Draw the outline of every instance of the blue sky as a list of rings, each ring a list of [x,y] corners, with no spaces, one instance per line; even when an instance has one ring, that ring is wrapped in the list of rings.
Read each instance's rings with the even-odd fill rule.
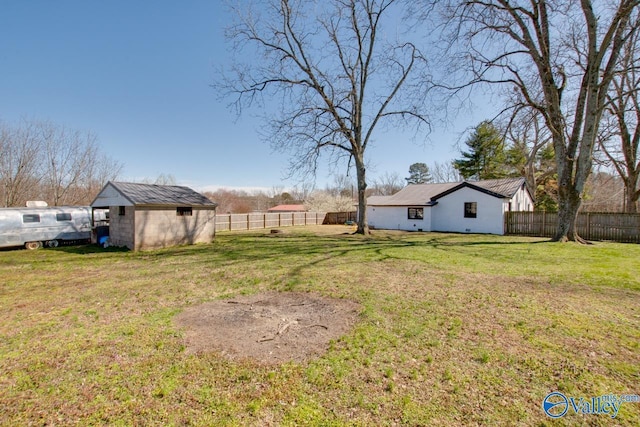
[[[297,183],[296,179],[282,180],[286,173],[287,155],[273,151],[258,135],[259,122],[247,114],[238,119],[211,87],[217,68],[230,60],[229,45],[222,34],[230,19],[220,1],[210,0],[169,1],[27,0],[3,0],[0,6],[0,120],[15,124],[22,118],[48,121],[71,128],[89,131],[97,135],[102,151],[124,165],[121,180],[154,179],[161,174],[172,175],[179,183],[196,189],[291,186]],[[389,131],[379,133],[374,144],[369,150],[369,179],[387,172],[407,176],[409,165],[415,162],[447,161],[458,155],[455,144],[465,127],[475,125],[486,117],[470,115],[456,119],[457,126],[449,129],[437,128],[427,144],[413,140],[410,136]],[[317,185],[321,187],[333,181],[329,170],[322,169],[317,177]]]

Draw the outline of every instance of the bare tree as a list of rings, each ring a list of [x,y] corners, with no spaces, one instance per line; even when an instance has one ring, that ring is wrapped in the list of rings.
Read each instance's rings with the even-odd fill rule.
[[[314,188],[314,182],[302,182],[298,185],[295,185],[289,192],[295,200],[302,202],[306,201],[309,196],[312,192]]]
[[[430,168],[431,174],[433,178],[433,183],[440,183],[457,182],[462,181],[462,177],[457,169],[453,166],[453,161],[443,162],[442,163],[435,161]]]
[[[292,154],[292,173],[314,173],[322,152],[334,163],[345,158],[355,163],[359,211],[357,233],[369,233],[366,215],[366,194],[367,184],[365,155],[377,128],[388,118],[397,126],[413,124],[418,128],[428,124],[424,110],[426,81],[423,73],[427,63],[414,44],[408,41],[396,41],[397,27],[385,34],[383,26],[386,20],[396,18],[401,0],[327,0],[323,1],[295,0],[272,0],[259,3],[263,7],[252,10],[236,10],[238,19],[228,32],[237,49],[245,47],[242,53],[250,55],[250,63],[236,66],[232,77],[224,79],[219,85],[226,90],[227,96],[236,95],[235,104],[238,111],[258,101],[274,102],[277,98],[281,103],[268,118],[267,139],[276,147]]]
[[[640,55],[640,32],[636,32],[628,41],[620,58],[618,70],[613,79],[611,87],[607,95],[608,104],[606,109],[599,147],[624,183],[625,190],[624,203],[625,212],[634,213],[638,211],[638,201],[640,197]]]
[[[605,171],[601,171],[596,167],[590,176],[585,187],[586,188],[582,212],[621,212],[623,205],[625,188],[622,179],[614,173],[609,173]]]
[[[505,130],[505,138],[508,145],[507,152],[507,163],[513,170],[513,175],[524,176],[529,189],[536,194],[536,207],[555,209],[556,202],[545,190],[553,184],[553,178],[557,171],[553,149],[552,139],[548,129],[545,125],[543,118],[537,110],[525,106],[514,110],[512,115],[504,125]],[[554,188],[554,194],[558,191]]]
[[[349,212],[354,211],[355,206],[352,198],[340,195],[333,195],[326,190],[319,190],[313,192],[308,198],[305,204],[306,209],[315,212]]]
[[[576,232],[575,223],[586,182],[592,167],[592,157],[600,122],[606,103],[606,96],[625,42],[637,31],[639,0],[622,0],[603,2],[560,0],[471,0],[463,2],[453,1],[448,3],[448,14],[458,23],[454,30],[456,36],[464,35],[459,40],[471,73],[471,84],[486,83],[510,87],[527,105],[540,113],[551,135],[557,164],[559,225],[554,237],[556,241],[574,240],[582,241]]]
[[[90,204],[107,182],[117,180],[124,166],[119,162],[98,150],[97,146],[95,146],[89,163],[86,167],[82,182],[81,189],[78,194],[79,198],[76,203],[81,204]]]
[[[17,128],[4,123],[0,123],[0,181],[3,207],[8,207],[22,205],[29,199],[35,198],[40,180],[40,170],[41,160],[40,141],[38,137],[37,130],[33,123],[25,121]]]
[[[401,190],[405,186],[405,182],[403,178],[396,172],[391,173],[385,172],[373,181],[372,191],[370,195],[374,195],[389,196],[394,194]]]
[[[2,197],[2,204],[7,207],[23,205],[28,200],[44,200],[51,205],[70,204],[88,204],[107,181],[116,179],[122,168],[120,163],[101,153],[93,134],[70,130],[52,123],[32,120],[23,120],[18,125],[0,124],[0,193]]]
[[[83,186],[86,173],[92,162],[96,160],[97,149],[96,144],[96,136],[92,134],[70,129],[47,122],[42,122],[39,127],[42,140],[42,146],[45,158],[43,168],[43,183],[49,199],[54,206],[65,204],[78,204],[81,199],[80,190]]]

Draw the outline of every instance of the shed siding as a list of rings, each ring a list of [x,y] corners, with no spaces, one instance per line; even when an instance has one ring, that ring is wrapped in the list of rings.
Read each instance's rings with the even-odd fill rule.
[[[433,207],[433,218],[432,227],[433,231],[472,233],[504,234],[503,214],[508,206],[508,200],[499,198],[468,188],[461,188],[461,189],[439,199],[438,204]],[[464,218],[464,204],[468,202],[477,202],[477,218]]]
[[[415,231],[431,231],[431,207],[423,206],[424,217],[422,220],[416,219],[408,219],[408,208],[411,206],[367,206],[367,216],[369,225],[373,228],[380,229]]]
[[[134,243],[135,215],[135,208],[132,206],[125,206],[125,215],[119,215],[119,206],[110,206],[109,219],[109,237],[110,245],[120,247],[126,247],[133,250],[135,242]]]
[[[177,245],[200,243],[208,243],[214,240],[215,232],[215,209],[195,207],[194,205],[191,216],[177,216],[175,207],[169,208],[165,207],[159,208],[144,208],[138,207],[135,213],[135,237],[134,250],[141,250],[159,248]]]

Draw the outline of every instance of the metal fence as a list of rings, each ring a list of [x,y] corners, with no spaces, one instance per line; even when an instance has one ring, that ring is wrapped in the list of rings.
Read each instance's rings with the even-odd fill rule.
[[[620,213],[603,213],[585,212],[578,215],[576,226],[578,234],[587,240],[602,241],[611,241],[627,243],[640,243],[640,214]],[[543,212],[507,212],[505,216],[505,233],[511,235],[519,235],[543,237],[553,237],[557,231],[558,217],[557,213]]]
[[[288,213],[260,213],[238,214],[216,214],[216,231],[232,231],[270,228],[292,226],[319,225],[323,223],[325,217],[325,213],[313,212],[292,212]]]

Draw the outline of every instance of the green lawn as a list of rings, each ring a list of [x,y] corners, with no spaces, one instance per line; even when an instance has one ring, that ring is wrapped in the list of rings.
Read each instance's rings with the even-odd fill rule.
[[[553,243],[532,238],[426,233],[375,232],[371,237],[348,235],[349,227],[322,226],[284,229],[284,234],[270,236],[267,232],[221,233],[212,244],[136,253],[90,247],[66,247],[34,251],[0,251],[0,425],[459,425],[463,424],[506,425],[639,425],[640,403],[623,403],[615,420],[606,415],[568,413],[555,422],[542,411],[542,401],[549,392],[558,391],[575,398],[640,393],[640,245],[602,243],[586,246]],[[230,362],[214,353],[194,354],[185,351],[183,333],[173,322],[173,317],[187,306],[264,290],[307,291],[358,301],[363,309],[354,331],[331,344],[328,353],[307,363],[265,367],[252,362]]]

